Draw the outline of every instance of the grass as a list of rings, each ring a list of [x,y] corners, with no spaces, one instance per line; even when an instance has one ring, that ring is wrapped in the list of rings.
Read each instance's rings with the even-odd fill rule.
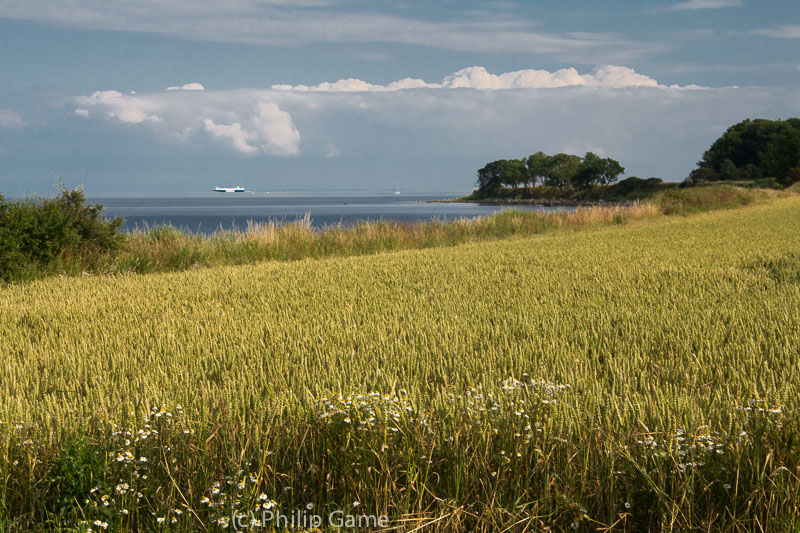
[[[800,513],[799,367],[800,297],[796,263],[800,237],[800,198],[787,196],[749,207],[672,218],[645,212],[646,223],[621,224],[607,211],[584,211],[565,216],[563,227],[583,231],[554,231],[530,237],[373,255],[207,268],[178,273],[54,279],[0,287],[0,336],[3,353],[0,407],[0,525],[5,530],[218,530],[231,524],[232,509],[295,513],[308,517],[340,510],[353,514],[384,515],[399,530],[478,531],[615,528],[619,529],[794,530]],[[186,238],[164,231],[163,240]]]
[[[309,216],[290,224],[266,223],[252,223],[243,231],[222,231],[210,236],[187,233],[168,226],[125,234],[120,245],[107,252],[84,248],[63,253],[55,263],[45,266],[30,263],[25,271],[25,279],[51,276],[58,273],[65,275],[113,275],[123,273],[146,273],[180,271],[200,267],[253,264],[265,261],[280,261],[376,254],[381,252],[429,248],[584,229],[611,224],[621,224],[655,217],[746,205],[793,194],[792,193],[721,186],[666,191],[645,202],[593,207],[581,207],[574,211],[544,212],[509,210],[484,218],[426,222],[413,224],[388,221],[367,222],[352,226],[333,226],[318,230],[312,229]]]
[[[347,227],[332,226],[318,231],[312,229],[309,217],[290,224],[267,223],[249,224],[244,231],[222,231],[210,236],[189,234],[170,227],[162,227],[129,235],[120,251],[109,257],[109,271],[146,273],[182,270],[198,266],[213,266],[251,264],[261,261],[281,261],[340,256],[368,255],[385,252],[446,246],[568,230],[575,230],[597,225],[619,223],[658,215],[658,209],[649,203],[631,206],[614,206],[548,213],[516,210],[509,210],[484,218],[408,223],[389,221],[366,222]]]

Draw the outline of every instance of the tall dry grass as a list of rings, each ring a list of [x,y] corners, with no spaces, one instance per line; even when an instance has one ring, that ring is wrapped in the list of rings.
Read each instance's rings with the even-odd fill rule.
[[[334,256],[347,256],[452,245],[539,234],[552,231],[577,230],[614,223],[619,224],[657,216],[661,213],[655,204],[637,203],[623,206],[582,207],[573,211],[545,212],[510,210],[489,217],[417,223],[405,223],[389,221],[364,222],[351,226],[334,226],[318,230],[312,229],[310,217],[288,224],[250,222],[243,231],[222,231],[210,236],[188,234],[169,227],[129,234],[121,252],[113,258],[108,269],[115,272],[152,272],[182,270],[193,267],[244,264],[268,260],[293,260]]]
[[[112,248],[84,247],[61,254],[45,266],[35,261],[19,267],[9,279],[35,279],[59,274],[68,276],[100,274],[170,272],[200,267],[249,264],[266,261],[374,254],[381,252],[447,246],[553,232],[579,230],[611,224],[620,224],[665,215],[678,215],[755,204],[794,193],[737,188],[730,185],[667,190],[644,202],[578,208],[574,211],[544,212],[508,210],[496,215],[483,218],[425,222],[412,224],[387,221],[364,222],[351,226],[333,226],[317,230],[312,228],[310,215],[288,224],[250,222],[244,230],[220,231],[210,236],[187,233],[169,226],[142,229],[125,235],[120,246]]]

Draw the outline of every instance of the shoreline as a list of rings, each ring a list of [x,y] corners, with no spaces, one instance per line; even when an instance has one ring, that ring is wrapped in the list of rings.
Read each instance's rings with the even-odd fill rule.
[[[634,202],[619,202],[599,200],[595,201],[584,201],[560,199],[551,199],[547,200],[539,199],[506,199],[494,198],[476,200],[464,198],[456,199],[432,200],[427,200],[427,203],[472,203],[482,205],[521,205],[551,207],[588,207],[628,205]]]

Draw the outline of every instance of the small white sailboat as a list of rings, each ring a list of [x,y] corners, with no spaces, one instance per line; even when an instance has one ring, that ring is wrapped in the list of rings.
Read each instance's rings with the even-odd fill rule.
[[[401,193],[399,187],[399,183],[396,183],[396,189],[394,193],[396,195],[400,195]]]

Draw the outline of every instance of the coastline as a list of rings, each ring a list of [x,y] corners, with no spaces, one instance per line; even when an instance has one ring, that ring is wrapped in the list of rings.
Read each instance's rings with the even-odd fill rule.
[[[591,207],[604,206],[627,205],[633,202],[619,202],[599,200],[593,201],[584,201],[560,199],[509,199],[495,198],[479,199],[458,198],[454,199],[427,200],[427,203],[472,203],[482,205],[520,205],[533,206],[556,207],[562,206],[567,207]]]

